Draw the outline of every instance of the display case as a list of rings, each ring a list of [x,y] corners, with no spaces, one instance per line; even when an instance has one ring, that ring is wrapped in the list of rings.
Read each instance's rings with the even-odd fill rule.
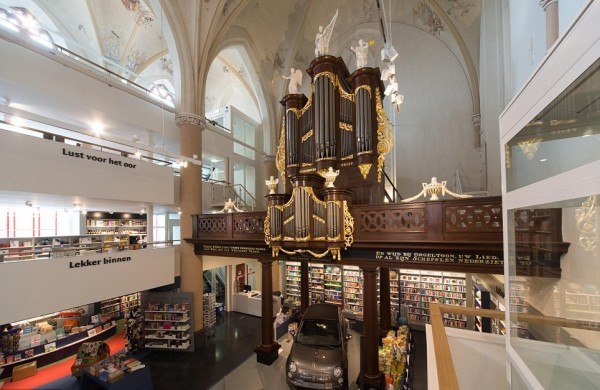
[[[600,287],[600,237],[598,204],[600,192],[600,59],[600,30],[596,27],[600,16],[600,2],[587,2],[573,25],[565,29],[565,35],[549,49],[542,62],[500,116],[500,141],[504,151],[502,155],[502,176],[505,247],[505,278],[508,336],[507,344],[509,379],[528,388],[562,389],[580,389],[595,388],[600,381],[600,373],[595,362],[599,362],[598,331],[600,324],[600,309],[593,304]],[[541,250],[522,254],[522,233],[530,234],[532,246]],[[533,231],[525,232],[519,222],[524,217],[533,223]],[[561,317],[559,326],[543,317]],[[532,312],[540,317],[534,322],[526,320]],[[527,325],[526,333],[533,339],[522,339]],[[551,230],[559,231],[561,236],[549,234]],[[530,210],[530,215],[524,215],[522,210]],[[526,278],[525,286],[520,278]],[[551,272],[545,272],[551,265]]]
[[[145,348],[149,349],[194,352],[193,321],[193,294],[184,292],[171,292],[169,293],[149,293],[148,300],[149,303],[144,311],[144,332]]]

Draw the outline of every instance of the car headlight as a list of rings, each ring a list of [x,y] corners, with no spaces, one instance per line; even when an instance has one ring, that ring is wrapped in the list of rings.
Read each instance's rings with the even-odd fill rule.
[[[288,367],[288,369],[290,373],[296,373],[298,368],[296,363],[293,361],[291,361]]]
[[[338,366],[333,369],[333,374],[335,378],[340,378],[342,376],[343,372],[343,368],[339,366]]]

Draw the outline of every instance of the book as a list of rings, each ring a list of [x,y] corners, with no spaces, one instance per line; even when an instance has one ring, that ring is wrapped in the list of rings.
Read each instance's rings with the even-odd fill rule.
[[[41,335],[39,334],[35,334],[31,337],[30,346],[32,347],[37,346],[41,344]]]
[[[65,337],[66,335],[64,327],[61,327],[56,329],[56,335],[57,339],[61,339]]]
[[[45,344],[44,347],[45,352],[51,352],[55,350],[56,350],[56,343],[54,342],[50,342],[52,343]]]

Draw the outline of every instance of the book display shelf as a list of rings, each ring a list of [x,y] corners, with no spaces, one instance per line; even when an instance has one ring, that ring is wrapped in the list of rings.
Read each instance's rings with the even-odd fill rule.
[[[56,258],[68,256],[77,256],[89,253],[111,252],[126,249],[129,241],[127,235],[101,236],[84,235],[82,236],[60,236],[38,237],[12,238],[4,238],[0,239],[0,261],[9,261],[50,258]]]
[[[193,294],[185,292],[169,292],[167,293],[149,293],[148,300],[148,304],[144,313],[144,330],[145,348],[149,349],[194,352],[193,321]]]
[[[343,266],[343,289],[344,311],[354,315],[362,317],[363,313],[363,274],[359,267],[355,266]]]
[[[88,212],[88,217],[86,223],[87,234],[92,235],[105,235],[110,236],[127,235],[133,237],[137,240],[145,241],[147,233],[147,224],[146,215],[129,213],[117,213],[95,212]]]
[[[113,298],[106,300],[100,302],[100,313],[103,317],[113,319],[118,319],[122,318],[127,317],[129,311],[135,307],[141,306],[141,301],[140,292],[135,293]]]
[[[324,266],[321,264],[309,264],[309,297],[310,303],[322,302],[325,300],[324,287]]]
[[[286,301],[290,303],[296,304],[300,305],[301,295],[301,279],[300,262],[287,262],[285,270],[286,286]]]
[[[478,309],[492,309],[491,304],[491,296],[489,291],[484,287],[480,284],[474,283],[473,286],[473,299],[474,307]],[[484,332],[491,333],[491,320],[489,317],[475,316],[475,324],[474,329],[480,332]]]
[[[409,317],[409,321],[422,324],[430,322],[430,318],[429,303],[436,302],[453,305],[463,306],[467,306],[467,297],[466,274],[461,273],[433,271],[400,269],[400,298],[408,307]],[[467,328],[467,316],[450,313],[444,313],[444,325],[461,328]]]
[[[330,303],[336,304],[341,306],[343,304],[342,291],[342,267],[330,265],[326,265],[324,275],[324,288],[325,302]]]
[[[521,281],[511,281],[510,286],[511,286],[509,300],[510,298],[510,311],[516,313],[529,313],[529,306],[527,300],[529,292],[529,286],[527,282]],[[516,321],[516,326],[511,326],[511,337],[530,338],[530,336],[527,323],[522,321]]]

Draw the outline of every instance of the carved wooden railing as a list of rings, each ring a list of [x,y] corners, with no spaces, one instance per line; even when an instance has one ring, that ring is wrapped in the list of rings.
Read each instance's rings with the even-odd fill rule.
[[[199,240],[205,242],[220,242],[225,243],[228,241],[232,243],[239,242],[256,243],[254,244],[265,245],[264,238],[264,221],[266,217],[266,212],[246,212],[242,213],[210,214],[193,215],[193,241]]]
[[[466,245],[490,243],[502,244],[502,233],[503,229],[501,197],[486,197],[433,202],[424,202],[400,204],[391,204],[372,206],[353,206],[349,208],[355,222],[355,228],[354,241],[356,246],[378,243],[387,243],[399,245],[408,243],[412,246],[422,243],[445,243],[445,245],[460,243]]]

